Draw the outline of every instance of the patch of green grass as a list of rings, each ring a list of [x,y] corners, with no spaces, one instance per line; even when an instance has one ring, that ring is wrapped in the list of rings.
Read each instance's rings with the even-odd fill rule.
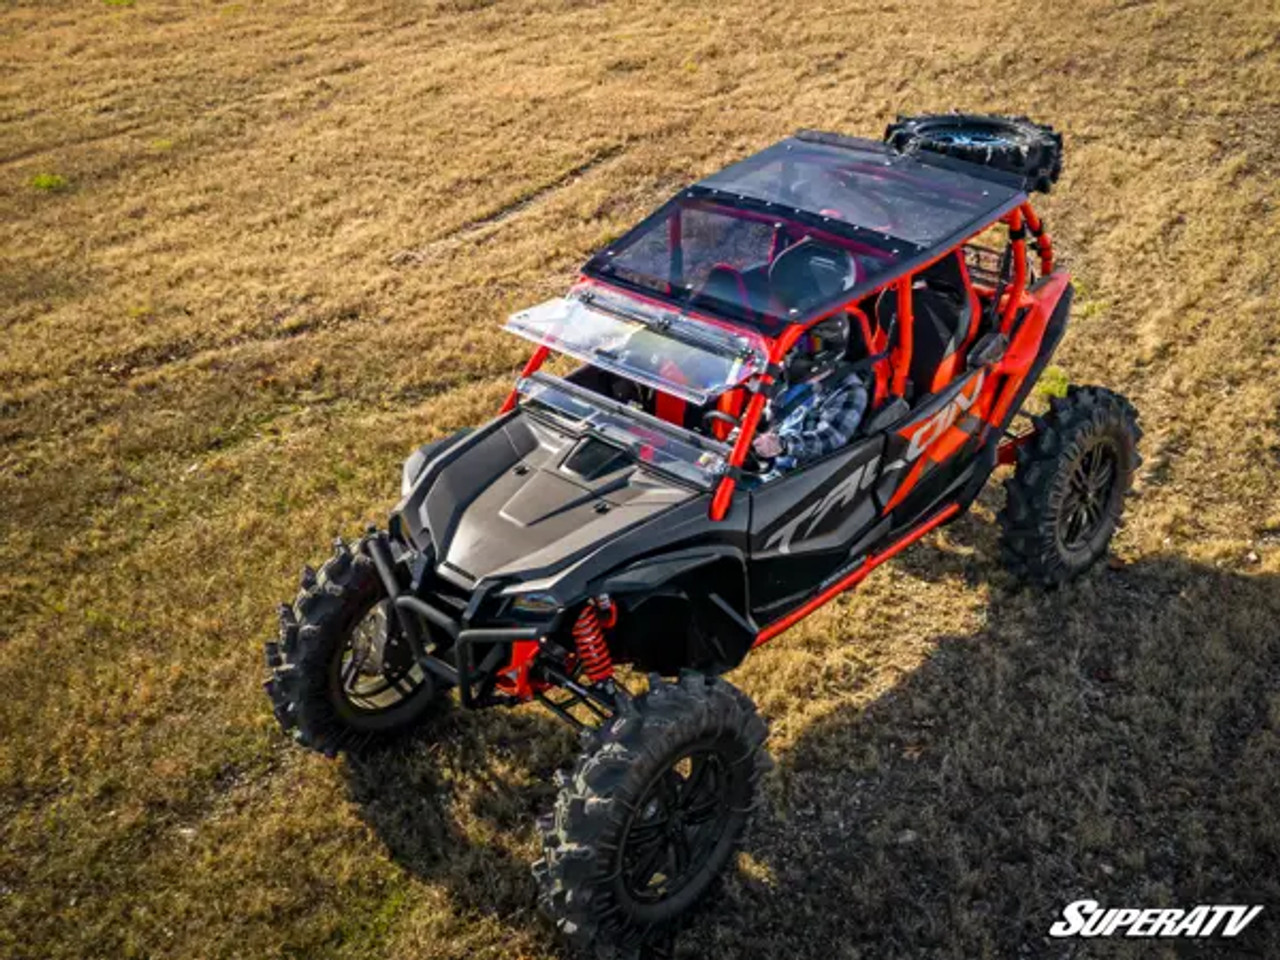
[[[124,8],[131,7],[135,5],[136,0],[102,0],[106,5],[111,7]]]
[[[392,934],[396,921],[411,904],[410,893],[405,884],[399,882],[389,890],[383,888],[370,895],[370,891],[363,891],[368,901],[360,911],[348,911],[338,926],[333,939],[336,945],[340,945],[342,955],[353,956],[366,956],[375,955],[386,950],[387,941]]]
[[[66,178],[56,173],[42,172],[35,175],[30,179],[29,183],[33,188],[46,192],[57,192],[67,189],[70,185]]]
[[[150,144],[151,149],[157,152],[166,152],[172,150],[176,144],[172,139],[164,138],[160,138],[152,141]]]
[[[1100,315],[1105,310],[1106,305],[1104,301],[1100,299],[1087,299],[1078,297],[1075,303],[1075,314],[1078,319],[1090,319]]]
[[[1050,365],[1043,372],[1035,388],[1037,393],[1046,397],[1065,397],[1070,380],[1068,375],[1064,369],[1055,365]]]

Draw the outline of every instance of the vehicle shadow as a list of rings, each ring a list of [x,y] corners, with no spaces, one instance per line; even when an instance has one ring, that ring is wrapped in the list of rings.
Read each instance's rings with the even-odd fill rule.
[[[535,819],[551,810],[556,792],[552,773],[574,755],[575,735],[561,722],[536,710],[471,712],[445,708],[427,722],[418,735],[389,747],[346,756],[344,765],[349,799],[386,848],[389,858],[419,879],[446,886],[458,912],[487,914],[526,928],[528,935],[554,943],[549,927],[536,923],[535,889],[529,866],[538,855]]]
[[[840,708],[804,731],[784,755],[739,870],[679,938],[679,956],[897,957],[1280,956],[1280,578],[1208,567],[1173,556],[1096,569],[1076,583],[1051,593],[1019,588],[1002,579],[993,588],[984,629],[970,636],[941,636],[926,664],[869,706]],[[1107,906],[1191,906],[1199,903],[1264,904],[1266,910],[1239,939],[1182,942],[1050,940],[1046,932],[1067,904],[1086,897]],[[957,539],[981,538],[976,555],[936,547],[903,555],[904,570],[930,579],[969,578],[975,565],[991,575],[995,537],[967,523]]]
[[[1171,556],[1101,567],[1057,592],[1021,588],[996,571],[996,534],[991,523],[963,521],[949,538],[956,549],[928,541],[894,561],[906,574],[926,580],[992,583],[984,629],[971,635],[938,637],[925,663],[875,702],[840,707],[809,727],[782,753],[740,865],[685,923],[673,949],[679,957],[884,957],[1280,957],[1280,577],[1213,568]],[[529,865],[538,855],[535,820],[554,803],[553,772],[574,757],[577,739],[561,722],[530,707],[514,711],[444,711],[419,736],[398,747],[346,759],[349,797],[397,863],[417,878],[446,887],[459,915],[485,915],[509,930],[514,948],[529,955],[569,955],[537,913]],[[1240,938],[1193,944],[1139,940],[1051,940],[1046,932],[1067,904],[1087,897],[1108,906],[1190,906],[1200,903],[1262,903],[1266,910]]]

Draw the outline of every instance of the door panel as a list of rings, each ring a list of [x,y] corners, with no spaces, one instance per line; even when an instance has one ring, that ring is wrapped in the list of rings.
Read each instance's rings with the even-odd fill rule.
[[[942,488],[969,464],[967,454],[975,450],[984,432],[983,411],[990,398],[982,393],[989,378],[989,369],[971,371],[922,404],[903,424],[888,435],[884,465],[875,495],[887,513],[905,505],[907,514],[913,502],[917,502],[913,494]]]
[[[749,532],[751,603],[753,614],[773,615],[781,603],[793,595],[809,592],[847,560],[849,548],[876,519],[878,511],[871,492],[878,474],[885,439],[880,435],[854,443],[848,448],[753,490]]]

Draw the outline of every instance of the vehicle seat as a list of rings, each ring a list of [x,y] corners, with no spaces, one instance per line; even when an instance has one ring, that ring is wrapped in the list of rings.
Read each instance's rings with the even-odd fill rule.
[[[713,310],[724,303],[738,308],[749,321],[755,318],[747,283],[741,271],[727,263],[716,263],[709,271],[706,277],[691,299],[692,306],[708,308]]]
[[[856,284],[859,271],[856,259],[848,250],[821,243],[807,236],[781,251],[769,265],[768,278],[772,298],[785,310],[801,310],[836,297]]]
[[[950,383],[961,369],[964,354],[977,329],[979,314],[977,298],[969,282],[961,253],[957,251],[934,264],[915,277],[912,287],[913,346],[908,375],[918,395],[937,392]],[[880,330],[889,332],[890,349],[897,344],[900,332],[897,322],[897,290],[889,287],[878,298],[875,311]]]

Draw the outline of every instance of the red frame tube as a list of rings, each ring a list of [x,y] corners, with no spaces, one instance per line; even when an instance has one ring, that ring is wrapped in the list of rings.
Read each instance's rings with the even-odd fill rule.
[[[790,613],[761,630],[753,643],[753,649],[769,641],[842,593],[856,585],[878,566],[891,558],[935,528],[956,515],[961,508],[957,503],[951,503],[931,519],[913,529],[902,538],[880,553],[872,554],[856,569],[832,586]]]
[[[728,464],[734,470],[741,468],[749,451],[767,399],[764,388],[774,382],[774,376],[766,370],[757,377],[757,383],[742,419],[738,436],[731,451]],[[713,521],[722,520],[727,513],[736,483],[732,474],[727,474],[720,479],[708,514]],[[768,356],[769,367],[777,366],[811,324],[804,327],[796,326],[788,327],[779,338],[770,345]]]
[[[528,377],[539,369],[551,351],[547,345],[539,345],[526,363],[521,373],[521,378]],[[509,413],[515,406],[518,399],[518,390],[513,388],[500,409],[500,414]]]
[[[902,398],[905,394],[907,379],[914,348],[914,321],[911,296],[913,278],[918,270],[899,279],[897,289],[897,318],[899,327],[898,342],[891,359],[892,371],[891,393]]]
[[[1026,289],[1027,270],[1025,238],[1017,236],[1023,230],[1023,216],[1020,208],[1011,212],[1007,219],[1010,234],[1015,237],[1012,241],[1014,276],[1013,285],[1009,291],[1001,320],[1001,332],[1008,335]]]
[[[1036,238],[1036,245],[1040,256],[1041,275],[1048,275],[1053,270],[1053,250],[1051,238],[1045,229],[1041,220],[1034,211],[1029,201],[1021,205],[1021,211],[1031,232]]]

